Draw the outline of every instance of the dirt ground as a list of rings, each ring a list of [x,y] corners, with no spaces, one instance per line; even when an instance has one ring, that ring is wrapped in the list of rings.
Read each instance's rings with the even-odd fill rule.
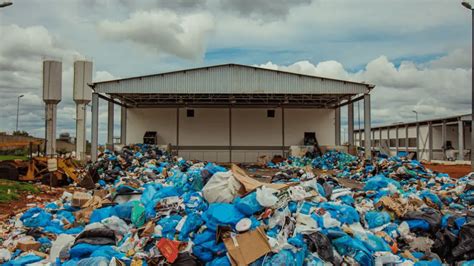
[[[57,199],[63,194],[64,190],[63,188],[54,188],[50,189],[49,186],[41,185],[37,185],[40,190],[39,194],[34,194],[26,192],[22,192],[20,195],[20,199],[6,203],[0,203],[0,222],[8,219],[8,218],[26,210],[37,205],[39,206],[43,206],[48,203]]]
[[[426,167],[434,171],[450,174],[450,177],[457,178],[462,177],[470,173],[471,171],[471,166],[469,165],[450,165],[430,164],[424,164]]]

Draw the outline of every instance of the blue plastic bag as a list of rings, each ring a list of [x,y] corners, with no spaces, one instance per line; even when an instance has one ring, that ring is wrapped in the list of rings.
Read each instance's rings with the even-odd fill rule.
[[[220,166],[219,166],[214,163],[209,163],[203,168],[206,169],[208,171],[211,176],[218,172],[226,172],[229,170],[224,167]]]
[[[114,257],[120,259],[126,256],[122,253],[117,251],[111,246],[101,246],[101,247],[91,253],[90,257],[102,257],[107,259],[110,260]]]
[[[234,227],[241,219],[246,216],[240,212],[234,205],[227,203],[211,203],[208,209],[203,215],[203,219],[210,230],[216,231],[218,225],[228,225]]]
[[[196,234],[193,240],[193,242],[195,245],[199,245],[203,243],[211,240],[216,238],[216,234],[214,231],[206,230],[201,233],[197,234]]]
[[[436,260],[429,261],[423,260],[419,260],[421,261],[418,261],[413,265],[418,266],[442,266],[442,263],[440,261]]]
[[[247,215],[251,215],[264,209],[258,202],[256,196],[256,192],[253,192],[249,194],[242,198],[237,197],[234,201],[235,207],[242,213]]]
[[[295,262],[295,258],[293,254],[290,250],[286,249],[282,249],[280,252],[274,255],[269,259],[265,261],[264,266],[283,265],[295,265],[294,262]]]
[[[2,265],[9,266],[21,266],[34,263],[42,260],[44,259],[40,257],[35,255],[27,255],[25,256],[19,257],[4,264]]]
[[[390,216],[387,212],[383,211],[380,212],[376,211],[370,211],[365,214],[365,219],[369,228],[370,229],[375,228],[381,226],[390,222]]]
[[[347,205],[341,204],[337,204],[329,202],[324,202],[319,205],[319,207],[324,209],[328,211],[330,213],[331,217],[343,223],[351,224],[357,222],[359,222],[360,218],[358,212],[352,207]]]
[[[30,209],[23,214],[20,219],[23,223],[24,226],[29,227],[43,227],[47,226],[52,219],[52,214],[45,212],[43,209],[36,207]]]
[[[82,258],[89,257],[94,251],[98,250],[103,246],[98,245],[94,245],[85,243],[80,243],[76,245],[75,245],[70,249],[69,253],[71,258]]]
[[[197,258],[204,262],[210,262],[213,258],[213,252],[206,248],[201,245],[196,245],[192,247],[193,253]]]
[[[63,220],[61,219],[66,219],[69,223],[73,224],[75,220],[75,216],[71,212],[63,210],[61,210],[56,213],[56,219]]]
[[[398,188],[401,188],[400,183],[390,178],[388,178],[383,175],[376,175],[366,181],[366,185],[364,186],[364,190],[366,191],[371,190],[376,191],[382,188],[384,188],[391,184]]]
[[[195,192],[188,192],[182,195],[184,204],[185,204],[185,210],[187,214],[192,213],[198,211],[202,211],[206,210],[208,206],[204,199],[203,198],[201,193]]]
[[[427,199],[434,203],[435,204],[441,209],[442,207],[442,203],[438,196],[427,190],[425,190],[420,193],[420,197],[423,199]]]
[[[181,232],[179,233],[178,240],[183,241],[184,241],[188,240],[189,236],[190,233],[200,228],[203,223],[203,221],[200,214],[196,213],[192,213],[187,216],[185,223],[181,229]]]
[[[365,236],[357,235],[356,234],[356,238],[363,242],[365,246],[365,247],[372,252],[381,251],[391,251],[391,249],[389,245],[380,237],[370,233],[367,233]]]
[[[181,216],[177,215],[173,215],[160,219],[157,225],[160,225],[162,228],[162,236],[166,238],[174,240],[175,232],[176,234],[176,229],[175,229],[177,225],[182,218]]]
[[[110,262],[110,259],[103,257],[89,257],[91,258],[86,258],[82,259],[77,262],[77,266],[88,266],[92,265],[97,266],[108,266]]]
[[[352,256],[356,261],[362,265],[367,265],[371,266],[375,264],[372,257],[372,252],[367,248],[363,242],[356,238],[352,238],[347,235],[336,239],[331,241],[334,247],[335,247],[339,254],[344,255]]]
[[[406,221],[409,226],[410,230],[420,230],[427,231],[430,229],[430,225],[427,221],[419,219],[414,219],[412,220],[406,220]]]
[[[169,186],[165,187],[159,186],[154,186],[148,185],[150,186],[146,186],[144,193],[142,195],[141,200],[145,207],[146,220],[151,219],[155,217],[156,215],[155,207],[158,202],[165,198],[175,196],[180,196],[179,191],[175,187]],[[151,198],[150,200],[151,193],[154,193]]]
[[[99,222],[100,222],[104,219],[114,216],[117,216],[115,212],[115,211],[114,207],[109,206],[109,207],[102,208],[94,210],[91,215],[90,219],[90,223]]]
[[[126,221],[130,221],[131,217],[132,210],[134,206],[134,202],[136,201],[132,201],[120,204],[114,206],[114,210],[115,216],[116,216]]]

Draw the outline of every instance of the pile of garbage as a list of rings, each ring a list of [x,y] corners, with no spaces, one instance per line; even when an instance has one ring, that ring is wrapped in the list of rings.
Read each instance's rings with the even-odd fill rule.
[[[334,150],[329,150],[321,156],[318,156],[314,158],[308,157],[301,157],[291,156],[287,159],[277,163],[272,162],[274,161],[269,161],[266,166],[269,168],[287,169],[292,168],[300,168],[305,166],[310,165],[315,168],[323,170],[341,170],[346,169],[357,166],[358,162],[358,157],[342,152]]]
[[[91,190],[78,190],[73,193],[66,192],[56,201],[27,210],[2,226],[1,237],[0,261],[8,265],[43,264],[76,265],[322,265],[329,263],[336,265],[439,265],[443,263],[467,265],[474,265],[474,180],[471,175],[455,180],[444,174],[432,172],[417,161],[394,158],[364,161],[343,153],[331,151],[316,159],[300,158],[297,165],[291,158],[280,165],[282,170],[273,177],[271,183],[263,183],[248,176],[244,170],[234,165],[229,169],[209,162],[193,162],[174,157],[152,146],[136,145],[115,152],[107,151],[99,157],[98,162],[87,166],[96,182],[96,188]],[[332,171],[321,174],[313,172],[313,167]]]

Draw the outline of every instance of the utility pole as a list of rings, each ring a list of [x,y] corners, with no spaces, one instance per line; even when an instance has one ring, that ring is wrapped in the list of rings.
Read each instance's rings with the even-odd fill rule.
[[[24,95],[19,95],[17,98],[17,107],[16,122],[16,127],[15,131],[18,131],[19,123],[19,108],[20,98],[24,97]]]

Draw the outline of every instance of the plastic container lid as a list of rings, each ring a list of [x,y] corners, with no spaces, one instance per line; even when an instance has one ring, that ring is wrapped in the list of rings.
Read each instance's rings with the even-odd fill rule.
[[[251,226],[252,222],[249,218],[242,218],[236,225],[236,230],[239,232],[244,232],[249,230]]]

